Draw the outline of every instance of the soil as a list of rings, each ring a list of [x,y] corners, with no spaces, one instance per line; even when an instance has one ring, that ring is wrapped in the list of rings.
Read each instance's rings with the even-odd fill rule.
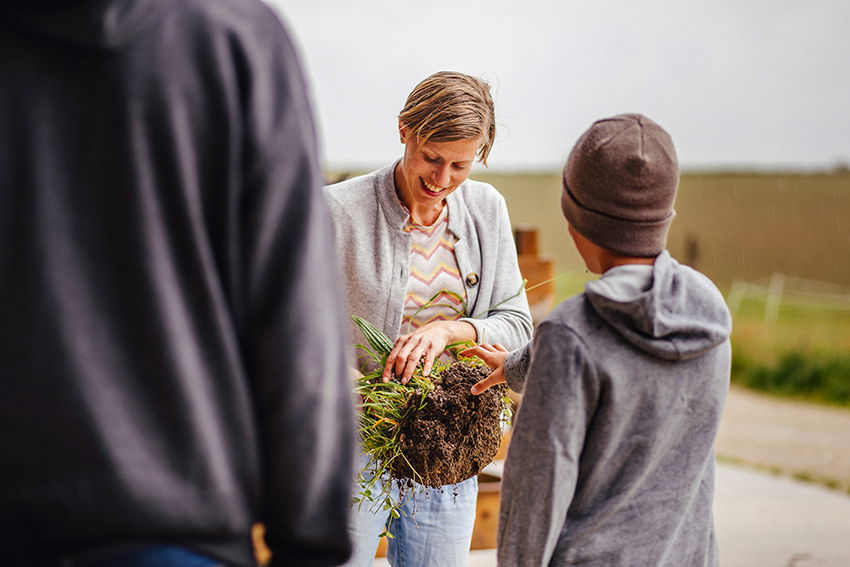
[[[489,375],[490,371],[486,366],[477,366],[464,362],[456,362],[440,374],[421,409],[415,409],[421,400],[421,393],[412,395],[408,402],[408,411],[400,426],[401,448],[406,460],[397,458],[393,476],[400,479],[414,479],[421,484],[435,488],[458,483],[478,474],[495,456],[501,443],[505,385],[494,387],[479,395],[472,395],[469,387]]]

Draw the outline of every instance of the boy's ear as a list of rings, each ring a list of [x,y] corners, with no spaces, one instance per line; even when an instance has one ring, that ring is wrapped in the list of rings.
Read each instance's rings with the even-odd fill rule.
[[[406,142],[407,133],[407,129],[400,121],[399,123],[399,132],[400,142],[403,144],[407,143]]]
[[[567,224],[567,232],[573,244],[577,251],[579,251],[580,250],[578,241],[577,241],[574,228],[568,222]]]

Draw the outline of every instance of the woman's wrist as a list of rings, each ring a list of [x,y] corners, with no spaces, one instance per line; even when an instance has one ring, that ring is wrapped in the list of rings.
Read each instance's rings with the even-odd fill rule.
[[[467,321],[455,320],[457,321],[436,321],[428,324],[434,328],[438,328],[444,335],[447,345],[455,343],[468,341],[475,342],[477,335],[477,331],[475,327]],[[426,325],[423,329],[429,325]]]
[[[477,328],[467,321],[449,321],[446,323],[451,323],[453,326],[453,331],[449,343],[463,342],[465,341],[476,342],[477,338]]]

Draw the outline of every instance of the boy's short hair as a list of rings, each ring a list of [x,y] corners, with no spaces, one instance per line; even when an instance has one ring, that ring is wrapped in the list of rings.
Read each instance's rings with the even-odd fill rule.
[[[675,213],[673,208],[679,177],[678,161],[673,143],[668,133],[656,123],[641,114],[623,114],[595,121],[581,136],[570,153],[563,174],[562,208],[567,221],[581,234],[599,246],[625,256],[654,257],[666,248],[667,231]]]
[[[436,142],[447,142],[471,139],[481,139],[481,145],[477,152],[478,160],[485,164],[495,138],[495,123],[494,104],[490,94],[489,84],[481,79],[458,72],[442,71],[429,76],[417,85],[410,94],[399,116],[400,124],[409,129],[418,139],[420,147],[429,141]]]

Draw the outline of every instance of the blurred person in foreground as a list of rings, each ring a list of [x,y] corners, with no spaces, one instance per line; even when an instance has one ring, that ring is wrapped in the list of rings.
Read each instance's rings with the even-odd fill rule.
[[[336,233],[337,248],[343,268],[350,311],[373,323],[395,342],[383,370],[383,380],[396,379],[406,383],[421,361],[423,375],[429,375],[435,358],[445,356],[446,346],[459,341],[493,341],[519,348],[531,337],[531,318],[517,262],[517,255],[505,200],[492,185],[467,179],[476,158],[485,163],[495,136],[495,114],[488,84],[477,77],[455,72],[438,72],[424,79],[412,90],[398,118],[398,133],[405,150],[401,159],[376,171],[326,188]],[[424,567],[466,566],[476,512],[477,476],[450,487],[430,490],[418,484],[404,494],[401,517],[392,521],[382,502],[362,502],[354,516],[355,552],[350,565],[371,567],[380,536],[390,520],[393,537],[388,540],[388,561],[393,565]],[[392,485],[394,498],[399,498],[397,484]]]
[[[531,344],[508,354],[504,348],[486,345],[466,351],[483,357],[495,372],[472,389],[475,394],[505,379],[513,390],[523,392],[504,471],[498,539],[499,567],[583,565],[699,567],[718,564],[712,517],[715,460],[713,446],[729,384],[731,317],[720,293],[707,277],[673,259],[665,249],[679,175],[675,149],[667,132],[643,115],[627,114],[596,121],[579,139],[566,162],[562,203],[570,234],[589,271],[603,276],[587,284],[585,292],[560,304],[540,325]]]
[[[322,195],[313,123],[299,62],[288,35],[271,9],[254,0],[18,1],[0,14],[0,449],[0,562],[11,565],[83,567],[255,565],[250,528],[262,521],[275,565],[337,565],[351,553],[347,526],[354,453],[354,414],[348,369],[348,337],[328,215]]]

